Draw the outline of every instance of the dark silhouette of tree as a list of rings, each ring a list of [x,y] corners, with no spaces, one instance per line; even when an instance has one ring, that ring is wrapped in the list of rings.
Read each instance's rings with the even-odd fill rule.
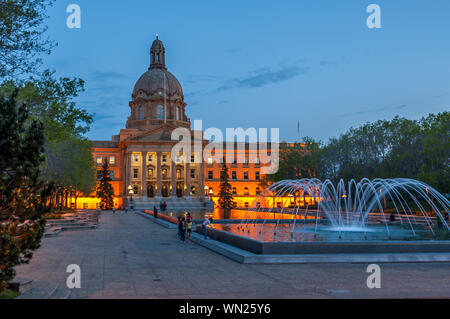
[[[218,195],[219,199],[219,207],[222,209],[225,220],[230,218],[230,213],[231,209],[235,208],[237,204],[233,201],[233,197],[231,185],[228,180],[229,180],[228,168],[224,162],[221,169],[220,176],[220,190]]]
[[[114,192],[111,183],[112,180],[110,176],[110,172],[108,162],[106,158],[102,167],[100,175],[100,179],[98,187],[98,196],[101,200],[100,206],[102,210],[111,210],[114,204],[113,201]]]
[[[43,153],[44,137],[43,124],[38,120],[30,119],[28,109],[24,104],[20,104],[16,101],[18,90],[13,93],[8,99],[0,93],[0,150],[0,281],[0,291],[7,289],[7,283],[15,277],[14,266],[29,262],[35,249],[39,248],[41,239],[44,232],[45,222],[41,215],[45,212],[48,190],[40,178],[40,169],[44,159]]]

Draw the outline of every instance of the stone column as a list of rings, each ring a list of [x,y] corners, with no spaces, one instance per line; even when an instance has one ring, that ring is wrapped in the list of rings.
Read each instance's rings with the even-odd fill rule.
[[[142,172],[141,177],[142,175],[142,197],[147,197],[147,152],[141,152],[142,156]]]
[[[156,196],[158,197],[162,197],[162,154],[161,152],[157,152],[157,191]]]
[[[176,180],[176,165],[175,158],[172,158],[171,172],[171,176],[172,194],[172,198],[176,198],[177,197],[176,192],[177,181]]]
[[[200,169],[200,173],[199,175],[200,181],[199,179],[200,191],[200,198],[203,199],[205,198],[205,188],[204,190],[205,185],[204,180],[205,182],[205,175],[204,168],[205,170],[204,163],[203,159],[201,159],[201,161],[199,165]]]
[[[123,161],[122,174],[121,178],[123,182],[123,194],[122,196],[124,201],[126,199],[128,195],[128,189],[127,191],[128,184],[127,186],[128,180],[128,156],[126,152],[124,150],[123,155]]]
[[[190,163],[191,159],[189,158],[187,159],[186,160],[185,171],[185,175],[186,193],[186,197],[190,197],[191,185],[191,174],[190,169],[191,171]]]
[[[128,192],[128,188],[131,184],[132,168],[132,153],[127,153],[127,165],[126,169],[127,171],[127,175],[126,186],[125,186],[127,191],[126,192],[127,196],[129,196]]]

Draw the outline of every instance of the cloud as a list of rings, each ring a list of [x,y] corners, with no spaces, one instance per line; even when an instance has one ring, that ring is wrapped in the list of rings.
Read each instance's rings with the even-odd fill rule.
[[[130,78],[126,75],[125,74],[112,71],[96,71],[91,73],[91,78],[94,80],[98,81],[117,80],[127,79]]]
[[[376,108],[368,110],[364,110],[350,113],[343,114],[341,115],[342,117],[356,115],[362,115],[372,113],[385,111],[398,110],[403,109],[408,107],[408,105],[407,104],[404,104],[395,106],[388,107],[384,107]]]
[[[218,88],[217,91],[224,91],[236,88],[259,88],[268,85],[280,82],[289,80],[299,75],[305,74],[308,72],[308,68],[296,66],[286,67],[279,70],[274,71],[268,68],[263,68],[253,71],[251,75],[243,77],[232,79]]]

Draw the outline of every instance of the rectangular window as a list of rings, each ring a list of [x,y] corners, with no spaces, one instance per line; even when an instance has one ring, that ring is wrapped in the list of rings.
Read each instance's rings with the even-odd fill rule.
[[[191,169],[191,178],[194,179],[195,177],[195,169]]]
[[[260,179],[260,172],[256,172],[255,174],[255,178],[258,182]]]
[[[191,163],[195,163],[195,155],[191,155]]]
[[[167,162],[167,155],[162,155],[162,162],[165,163]]]
[[[103,158],[101,157],[97,157],[97,164],[101,165],[102,163],[103,165]]]
[[[248,177],[248,173],[246,170],[244,173],[244,180],[248,180],[249,178]]]
[[[208,179],[211,180],[213,179],[213,171],[208,171]]]
[[[115,176],[114,175],[114,171],[112,170],[110,170],[110,176],[111,180],[114,180]]]
[[[134,156],[133,154],[133,159],[135,163],[139,162],[139,155],[135,154]]]
[[[133,178],[137,179],[139,176],[138,177],[139,173],[139,169],[135,168],[134,170],[133,168]]]
[[[115,165],[116,164],[116,160],[115,156],[110,156],[109,159],[109,164],[111,165]]]
[[[89,207],[88,203],[83,203],[83,209],[88,209]]]
[[[153,162],[153,155],[148,155],[148,162]]]
[[[236,180],[237,179],[237,175],[236,171],[233,171],[232,174],[232,180]]]
[[[207,163],[210,165],[214,164],[213,163],[213,159],[212,158],[208,158]]]

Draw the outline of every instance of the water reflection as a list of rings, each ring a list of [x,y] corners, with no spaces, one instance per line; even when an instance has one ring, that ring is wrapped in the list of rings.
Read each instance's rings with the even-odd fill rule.
[[[425,226],[417,230],[417,237],[412,237],[409,228],[399,225],[391,226],[392,232],[388,234],[385,227],[381,225],[369,225],[365,230],[346,232],[333,231],[332,227],[325,225],[319,225],[316,231],[316,223],[300,223],[295,225],[295,229],[293,231],[293,224],[278,224],[274,223],[256,224],[239,224],[214,224],[215,229],[226,231],[238,235],[264,242],[350,242],[373,241],[398,241],[421,240],[435,240],[431,232]],[[437,239],[442,240],[450,240],[449,233],[445,231],[437,232]]]

